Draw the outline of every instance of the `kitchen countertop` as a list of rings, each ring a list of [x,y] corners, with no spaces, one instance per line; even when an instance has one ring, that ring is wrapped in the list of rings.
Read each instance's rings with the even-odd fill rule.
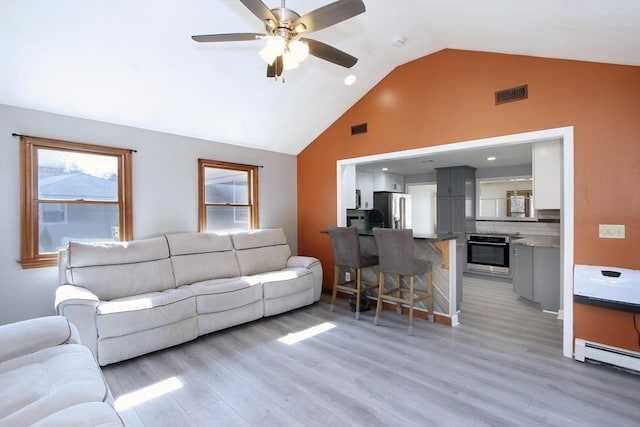
[[[530,235],[521,235],[516,237],[512,237],[511,244],[515,244],[528,246],[547,247],[560,247],[560,236]]]
[[[418,233],[414,233],[413,237],[415,239],[428,240],[436,242],[459,239],[457,238],[461,237],[454,234],[436,234]],[[372,230],[359,230],[359,236],[369,236],[374,237]],[[325,230],[322,230],[321,233],[329,233]]]
[[[453,240],[458,239],[459,236],[452,234],[436,234],[418,233],[414,233],[413,236],[414,239],[420,239],[434,241],[439,242],[437,241],[442,241]],[[373,231],[367,230],[365,231],[359,231],[359,236],[369,236],[373,237]]]

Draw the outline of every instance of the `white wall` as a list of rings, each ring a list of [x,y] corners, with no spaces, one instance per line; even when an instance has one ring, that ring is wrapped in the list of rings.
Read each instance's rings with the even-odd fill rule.
[[[296,157],[288,155],[111,124],[12,107],[0,104],[0,195],[3,207],[0,211],[0,324],[41,316],[54,314],[54,293],[57,286],[57,268],[22,269],[18,262],[20,255],[20,195],[19,138],[10,134],[15,133],[62,140],[130,148],[138,151],[133,156],[133,198],[134,238],[143,238],[171,232],[198,231],[197,197],[198,157],[247,164],[265,165],[259,172],[259,215],[261,228],[282,227],[286,232],[293,252],[297,254],[297,180]]]

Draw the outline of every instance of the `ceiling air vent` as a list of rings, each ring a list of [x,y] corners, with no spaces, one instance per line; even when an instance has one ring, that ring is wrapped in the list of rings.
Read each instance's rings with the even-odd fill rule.
[[[367,133],[367,123],[363,123],[361,124],[352,126],[351,129],[351,136],[364,133]]]
[[[495,104],[498,105],[514,101],[522,100],[527,99],[528,95],[528,85],[524,85],[516,87],[507,89],[495,92]]]

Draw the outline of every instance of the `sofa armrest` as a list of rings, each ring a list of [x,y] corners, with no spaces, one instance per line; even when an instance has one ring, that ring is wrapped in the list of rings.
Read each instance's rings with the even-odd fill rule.
[[[66,305],[84,305],[96,308],[99,302],[99,298],[94,293],[87,289],[82,287],[71,285],[63,285],[56,288],[55,303],[55,307],[59,315]]]
[[[287,268],[296,267],[301,267],[309,269],[315,264],[318,263],[319,265],[319,261],[317,258],[305,256],[297,256],[295,255],[290,257],[287,261]]]
[[[310,271],[313,277],[314,286],[314,301],[318,301],[321,297],[322,289],[323,272],[321,263],[318,258],[313,257],[296,255],[289,258],[287,262],[287,268],[305,268]]]
[[[47,348],[59,345],[77,342],[77,330],[70,324],[66,318],[59,316],[51,316],[26,320],[0,326],[0,361],[4,361],[35,352]]]
[[[91,350],[97,358],[97,325],[96,321],[97,309],[100,302],[99,298],[91,291],[82,287],[71,285],[63,285],[56,288],[55,306],[57,314],[65,317],[77,328],[80,342]]]

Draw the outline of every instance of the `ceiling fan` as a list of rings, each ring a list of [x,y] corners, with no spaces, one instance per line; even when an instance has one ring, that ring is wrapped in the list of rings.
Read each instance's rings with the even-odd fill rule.
[[[309,54],[338,65],[349,68],[356,64],[358,59],[338,49],[316,40],[306,38],[301,35],[326,28],[365,12],[365,6],[362,0],[339,0],[314,10],[302,16],[292,10],[285,7],[285,0],[281,0],[281,8],[270,9],[260,0],[241,0],[239,1],[265,24],[265,33],[240,33],[201,35],[195,35],[191,38],[197,42],[212,42],[245,41],[265,39],[267,45],[260,51],[260,55],[267,63],[267,77],[277,78],[286,70],[294,68]]]

